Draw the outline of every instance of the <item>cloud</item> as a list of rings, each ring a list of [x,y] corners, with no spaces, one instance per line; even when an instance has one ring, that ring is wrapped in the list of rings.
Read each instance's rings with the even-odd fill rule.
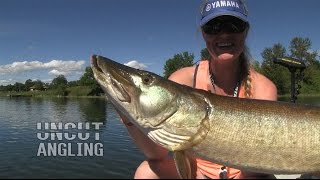
[[[65,75],[68,73],[66,72],[60,71],[56,69],[54,69],[50,71],[49,74],[52,75],[58,76],[59,75]]]
[[[70,61],[56,60],[52,60],[52,61],[45,63],[38,61],[33,61],[27,62],[29,61],[13,62],[12,64],[2,65],[0,67],[0,75],[16,74],[25,72],[30,71],[42,70],[46,70],[50,71],[48,73],[52,75],[66,75],[72,73],[76,71],[82,71],[85,63],[85,61]]]
[[[126,62],[125,65],[131,67],[142,70],[146,70],[147,68],[147,66],[145,64],[141,63],[137,62],[139,61],[133,60],[131,62],[130,60],[127,64]]]
[[[3,85],[14,84],[14,80],[12,79],[7,79],[5,80],[1,79],[0,81],[0,85]]]

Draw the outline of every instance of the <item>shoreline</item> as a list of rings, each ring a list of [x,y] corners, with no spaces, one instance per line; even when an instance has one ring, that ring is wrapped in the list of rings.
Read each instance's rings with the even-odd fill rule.
[[[2,91],[4,92],[0,92],[0,97],[73,97],[90,98],[103,98],[107,97],[103,94],[97,96],[85,95],[70,95],[64,96],[45,93],[33,92],[20,92],[22,93],[16,92],[8,92]],[[299,97],[297,98],[303,98],[316,97],[320,97],[320,94],[301,94],[297,96]],[[278,95],[278,98],[291,98],[291,95],[287,94],[285,95]]]
[[[3,95],[5,94],[0,94],[0,97],[15,98],[106,98],[108,97],[103,95],[97,96],[68,96],[52,95],[42,95],[36,94],[38,95],[28,94],[9,94]]]
[[[299,97],[303,98],[304,97],[320,97],[320,94],[300,94],[296,97],[300,98]],[[291,98],[291,94],[287,94],[285,95],[278,95],[278,98]]]

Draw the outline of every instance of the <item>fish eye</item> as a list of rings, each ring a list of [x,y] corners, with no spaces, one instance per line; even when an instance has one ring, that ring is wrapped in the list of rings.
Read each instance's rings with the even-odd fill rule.
[[[153,81],[153,77],[149,74],[144,74],[142,77],[142,82],[146,85],[150,85]]]

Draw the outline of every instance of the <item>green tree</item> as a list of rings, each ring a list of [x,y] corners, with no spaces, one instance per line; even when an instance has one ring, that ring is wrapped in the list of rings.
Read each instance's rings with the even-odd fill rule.
[[[96,84],[96,80],[94,78],[93,72],[91,68],[92,67],[86,67],[84,74],[80,77],[79,83],[80,85],[89,86]]]
[[[201,60],[211,60],[211,56],[207,48],[203,48],[205,49],[202,49],[200,55],[201,53]]]
[[[77,81],[69,81],[68,83],[68,87],[74,87],[79,86],[79,80],[75,80]]]
[[[288,94],[291,90],[290,85],[291,87],[291,75],[290,71],[286,68],[277,64],[273,64],[273,57],[280,57],[287,56],[295,58],[301,60],[306,64],[306,68],[304,71],[304,75],[301,93],[307,94],[312,93],[320,93],[320,64],[317,58],[317,52],[310,49],[312,44],[310,39],[306,38],[296,37],[291,40],[289,47],[290,54],[286,56],[286,51],[282,44],[276,44],[271,48],[266,48],[262,53],[263,61],[261,67],[261,72],[265,75],[275,83],[278,89],[278,94]]]
[[[44,84],[41,80],[37,80],[33,82],[34,86],[35,89],[38,90],[44,90]]]
[[[279,95],[280,94],[284,94],[289,93],[290,89],[290,75],[288,70],[284,67],[273,62],[274,58],[279,57],[284,57],[286,54],[286,50],[285,48],[282,44],[278,43],[271,48],[266,48],[262,53],[263,61],[261,67],[261,72],[272,81],[274,82],[277,87]]]
[[[306,65],[307,67],[304,71],[303,85],[301,91],[301,92],[305,94],[314,93],[319,93],[320,91],[320,74],[319,61],[317,61],[317,52],[311,50],[312,43],[310,39],[308,38],[294,37],[290,43],[290,47],[291,56],[298,59],[303,61]]]
[[[5,87],[5,91],[14,91],[14,85],[10,84]]]
[[[93,71],[91,67],[86,67],[85,72],[80,78],[79,83],[80,85],[84,86],[88,86],[92,89],[89,95],[98,95],[102,93],[103,93],[103,91],[101,87],[97,82],[94,77]]]
[[[52,88],[57,89],[55,88],[62,87],[67,87],[68,82],[64,75],[60,75],[58,76],[52,80],[51,84]]]
[[[17,92],[25,91],[25,85],[22,83],[16,82],[14,85],[14,90]]]
[[[179,69],[184,68],[182,67],[192,66],[193,64],[194,59],[194,55],[187,52],[182,52],[184,53],[176,54],[175,53],[174,57],[167,60],[164,66],[164,77],[167,78],[174,72]]]
[[[29,79],[25,81],[25,87],[28,92],[33,85],[34,87],[34,82],[30,79]]]
[[[253,61],[252,64],[252,66],[257,72],[262,73],[262,71],[259,61]]]
[[[311,40],[308,38],[307,38],[296,37],[292,39],[290,43],[290,47],[289,48],[291,53],[291,57],[293,57],[303,61],[307,64],[308,64],[307,59],[308,55],[309,57],[309,53],[308,51],[311,47]]]
[[[56,95],[61,96],[66,96],[68,95],[67,86],[68,82],[64,75],[60,75],[58,76],[52,80],[51,84],[51,88],[56,90]]]

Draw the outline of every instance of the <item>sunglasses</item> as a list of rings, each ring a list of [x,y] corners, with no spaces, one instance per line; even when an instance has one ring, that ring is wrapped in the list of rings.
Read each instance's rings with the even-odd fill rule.
[[[249,24],[237,18],[233,18],[229,17],[228,18],[224,17],[221,18],[217,17],[219,18],[215,18],[204,25],[202,26],[202,30],[207,34],[213,35],[217,34],[221,32],[232,33],[240,33],[245,31]]]

